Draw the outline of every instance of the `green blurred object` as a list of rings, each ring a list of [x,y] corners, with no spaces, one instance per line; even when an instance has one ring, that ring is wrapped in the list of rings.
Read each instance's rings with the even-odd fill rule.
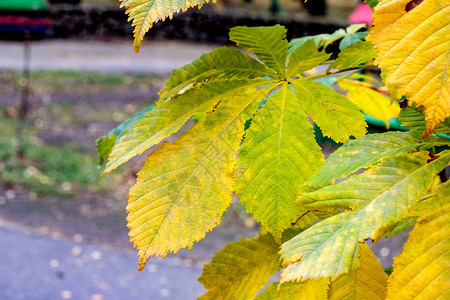
[[[0,9],[9,10],[40,10],[45,9],[46,4],[45,0],[0,0]]]

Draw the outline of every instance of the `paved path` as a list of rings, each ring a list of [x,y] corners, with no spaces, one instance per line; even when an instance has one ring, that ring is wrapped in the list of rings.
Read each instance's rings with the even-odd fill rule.
[[[181,67],[199,57],[204,53],[213,50],[216,46],[175,41],[169,41],[145,42],[142,46],[139,54],[133,53],[132,37],[128,40],[107,42],[89,41],[58,40],[31,42],[31,69],[36,70],[68,69],[75,70],[109,72],[143,72],[159,74],[169,74],[172,69]],[[24,58],[24,43],[18,42],[0,41],[0,69],[19,70],[23,68]]]
[[[25,233],[18,230],[0,227],[0,256],[2,260],[0,264],[0,300],[51,300],[55,299],[108,300],[147,299],[155,300],[170,299],[194,299],[207,291],[197,280],[201,273],[201,266],[184,266],[173,260],[150,260],[143,272],[137,272],[137,260],[136,253],[120,252],[85,244],[64,240],[53,239],[47,236],[38,236]]]

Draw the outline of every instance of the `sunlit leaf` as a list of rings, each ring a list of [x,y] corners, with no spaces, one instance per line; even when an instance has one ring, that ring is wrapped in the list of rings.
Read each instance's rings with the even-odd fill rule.
[[[138,174],[136,185],[130,191],[127,209],[129,233],[130,239],[138,250],[140,257],[139,269],[143,268],[150,256],[164,256],[171,252],[176,252],[181,248],[187,247],[191,248],[194,242],[204,237],[206,233],[220,223],[221,215],[229,204],[233,190],[233,181],[232,174],[236,156],[244,129],[245,121],[256,111],[258,104],[265,96],[267,90],[236,95],[220,104],[214,113],[210,113],[206,118],[180,137],[177,143],[166,143],[149,155],[143,168]]]
[[[280,283],[272,283],[266,287],[263,293],[259,294],[254,300],[327,300],[328,279],[321,279],[317,280],[311,279],[304,282],[287,282],[280,285]]]
[[[255,219],[261,222],[263,226],[267,226],[268,230],[276,236],[281,238],[281,233],[305,212],[295,204],[296,193],[301,184],[308,180],[323,162],[323,156],[320,148],[315,142],[313,129],[307,117],[288,84],[284,83],[279,91],[268,99],[267,103],[263,105],[252,121],[251,127],[247,130],[245,139],[239,153],[236,171],[236,191],[241,201],[252,214]]]
[[[242,239],[238,242],[230,243],[215,254],[210,263],[206,264],[199,280],[208,290],[206,294],[199,298],[203,300],[209,299],[213,300],[220,299],[253,299],[261,288],[263,288],[273,273],[277,272],[281,267],[278,254],[279,246],[270,235],[264,235],[257,238],[251,239]]]
[[[347,274],[342,275],[331,283],[329,289],[329,300],[341,300],[345,299],[364,300],[384,300],[386,295],[386,288],[388,276],[371,250],[366,244],[361,244],[361,253],[359,258],[360,266],[358,269]]]
[[[352,136],[359,138],[365,135],[367,125],[364,120],[364,117],[356,105],[348,101],[346,97],[336,93],[333,89],[329,88],[322,84],[311,80],[303,79],[299,79],[292,82],[297,97],[302,104],[306,112],[311,116],[313,120],[320,128],[325,136],[330,137],[337,142],[345,142]]]
[[[427,152],[419,152],[385,159],[378,165],[361,175],[357,175],[339,184],[325,187],[311,193],[303,193],[300,199],[303,206],[313,209],[329,209],[333,208],[354,209],[354,211],[347,211],[327,219],[307,229],[289,241],[283,244],[281,252],[283,261],[283,265],[287,267],[282,274],[282,281],[303,280],[311,278],[331,277],[333,279],[340,275],[357,269],[360,265],[358,258],[360,251],[359,244],[369,237],[376,241],[396,225],[406,216],[410,207],[419,200],[432,184],[435,175],[447,165],[450,159],[450,152],[442,153],[440,157],[428,163],[429,156]]]
[[[339,81],[339,85],[345,90],[349,92],[347,96],[349,100],[358,106],[361,110],[377,119],[381,120],[385,122],[387,128],[389,129],[389,125],[388,120],[394,117],[397,117],[400,111],[400,106],[396,103],[391,103],[389,98],[375,90],[363,83],[355,80],[349,80],[345,79]]]
[[[415,103],[417,107],[423,106],[426,117],[427,125],[425,136],[431,133],[437,125],[450,116],[450,38],[450,29],[448,16],[450,15],[450,0],[431,0],[421,1],[399,0],[384,0],[376,7],[374,15],[374,28],[368,38],[373,42],[378,52],[377,62],[385,76],[386,83],[393,86],[396,90],[396,98],[406,96],[411,103]]]
[[[121,0],[121,7],[126,7],[126,12],[129,16],[128,21],[132,21],[132,25],[134,28],[134,51],[138,53],[144,36],[153,25],[155,23],[159,21],[164,21],[167,17],[172,18],[174,13],[187,10],[189,8],[197,6],[201,7],[204,4],[209,2],[209,0],[195,0],[189,1],[175,0],[171,1],[163,0]]]
[[[333,68],[340,69],[344,69],[358,66],[371,60],[376,57],[377,53],[373,46],[372,42],[362,41],[355,43],[348,47],[343,49],[339,54],[338,58],[332,63],[330,65],[329,69]]]
[[[260,60],[270,68],[282,76],[286,74],[286,63],[288,47],[288,43],[286,39],[286,29],[282,26],[276,25],[271,27],[242,27],[244,26],[233,27],[230,31],[230,40],[234,41],[241,48],[248,52],[254,53],[258,58]]]
[[[450,184],[447,182],[437,191],[433,198],[417,205],[413,214],[420,216],[414,229],[410,234],[408,240],[404,246],[404,251],[394,261],[394,271],[389,279],[388,292],[388,299],[448,299],[450,295],[450,192]]]
[[[146,113],[141,119],[136,122],[127,130],[114,147],[109,157],[104,172],[108,173],[138,154],[141,154],[152,146],[157,144],[167,137],[181,128],[193,115],[210,111],[223,99],[227,99],[236,94],[243,93],[247,90],[269,82],[264,80],[253,80],[235,79],[226,81],[216,81],[209,84],[200,89],[192,89],[182,94],[171,100],[158,103],[156,108]]]

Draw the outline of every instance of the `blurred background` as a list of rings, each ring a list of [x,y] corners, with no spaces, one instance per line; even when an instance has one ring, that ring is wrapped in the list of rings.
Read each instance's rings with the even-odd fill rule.
[[[206,292],[196,280],[204,263],[228,242],[258,235],[258,227],[235,198],[223,218],[222,224],[194,246],[192,251],[184,250],[163,260],[151,259],[143,272],[137,272],[137,253],[128,241],[125,210],[128,189],[134,184],[136,172],[142,167],[145,155],[136,158],[118,170],[104,177],[100,185],[95,141],[138,111],[155,101],[171,70],[191,62],[203,53],[228,43],[228,28],[238,25],[259,26],[280,23],[288,28],[288,39],[333,31],[348,25],[348,17],[361,3],[357,0],[309,0],[306,5],[299,0],[220,0],[214,5],[205,5],[201,10],[192,9],[163,23],[157,23],[148,34],[139,54],[132,52],[132,28],[117,0],[0,0],[0,258],[0,299],[194,299]],[[380,244],[375,252],[387,267],[392,263],[393,248]],[[336,51],[332,44],[326,51]]]

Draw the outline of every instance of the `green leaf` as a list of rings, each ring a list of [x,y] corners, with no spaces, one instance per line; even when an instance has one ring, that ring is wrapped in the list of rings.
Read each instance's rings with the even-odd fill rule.
[[[338,29],[338,30],[331,34],[322,34],[293,39],[289,42],[289,55],[290,55],[309,40],[313,39],[317,48],[321,48],[326,46],[332,43],[337,40],[342,38],[347,34],[345,30],[343,29]]]
[[[429,158],[428,153],[423,151],[413,154],[405,154],[384,159],[380,164],[361,175],[354,176],[340,184],[325,187],[314,192],[302,194],[302,202],[306,207],[316,209],[351,208],[357,210],[345,212],[327,219],[307,229],[283,245],[281,252],[284,266],[288,266],[282,274],[282,281],[303,280],[311,278],[329,277],[333,279],[342,274],[357,269],[360,265],[358,258],[360,251],[359,244],[369,237],[376,241],[395,226],[406,216],[410,207],[419,200],[431,186],[437,173],[447,166],[450,159],[450,152],[442,152],[439,158],[427,164]]]
[[[413,227],[415,224],[417,220],[417,218],[415,217],[410,217],[412,218],[407,218],[402,220],[390,231],[383,236],[383,238],[387,238],[395,236]]]
[[[278,76],[274,72],[261,63],[235,48],[227,47],[221,47],[209,53],[205,53],[198,59],[178,69],[173,70],[172,75],[166,83],[164,88],[159,93],[160,99],[165,100],[178,94],[184,92],[187,88],[213,80],[217,80],[241,78],[251,79],[268,76],[274,77]]]
[[[352,103],[344,96],[337,93],[332,89],[327,87],[320,83],[306,79],[299,79],[292,82],[297,97],[302,104],[306,112],[311,116],[313,120],[320,128],[325,136],[330,137],[337,142],[346,142],[351,135],[357,138],[365,135],[367,125],[364,120],[364,117],[356,105]]]
[[[450,295],[450,198],[450,184],[447,182],[440,187],[432,198],[416,205],[414,214],[420,217],[403,248],[403,253],[394,259],[394,270],[389,279],[387,299],[448,299]]]
[[[222,103],[200,123],[196,124],[191,130],[180,136],[176,143],[166,143],[149,155],[143,168],[138,174],[136,185],[130,191],[127,209],[129,233],[130,239],[138,250],[140,257],[139,269],[143,268],[150,256],[164,256],[169,252],[176,252],[181,248],[187,247],[191,248],[194,242],[204,237],[206,233],[220,223],[221,215],[229,204],[233,190],[233,181],[232,174],[238,149],[244,132],[245,121],[252,116],[257,109],[259,103],[269,91],[265,89],[258,91],[250,91],[231,97]]]
[[[239,93],[244,93],[249,89],[254,88],[270,81],[260,80],[233,79],[226,81],[214,81],[200,89],[192,89],[168,101],[162,102],[158,102],[156,108],[146,113],[144,117],[138,121],[122,136],[113,149],[106,164],[104,173],[108,173],[135,156],[142,153],[152,146],[157,144],[170,135],[178,130],[194,115],[212,110],[219,102]]]
[[[210,299],[214,300],[219,299],[253,299],[261,288],[263,288],[273,273],[279,271],[281,267],[278,254],[279,246],[269,234],[252,239],[242,239],[238,242],[230,243],[214,255],[211,262],[204,266],[203,272],[199,280],[209,291],[198,299]]]
[[[364,24],[353,24],[344,29],[337,29],[334,33],[328,34],[322,34],[293,39],[289,43],[288,57],[298,48],[302,46],[307,40],[313,39],[317,48],[325,47],[334,42],[349,35],[352,35],[356,33],[361,29],[367,26]]]
[[[143,118],[146,113],[156,107],[154,104],[151,104],[134,115],[119,125],[114,129],[104,136],[96,141],[97,146],[97,150],[99,157],[99,165],[103,165],[106,161],[114,146],[118,140],[122,137],[124,133],[128,130],[138,121]]]
[[[312,279],[301,283],[295,282],[287,282],[280,285],[279,283],[272,283],[268,285],[264,292],[258,295],[254,300],[327,300],[328,279],[322,279],[316,280]]]
[[[362,168],[367,168],[379,162],[384,157],[393,157],[398,154],[408,152],[408,151],[419,147],[419,141],[408,132],[385,132],[387,133],[365,135],[365,137],[349,141],[328,157],[323,166],[307,183],[308,186],[315,188],[321,187],[333,183],[338,179],[346,177]]]
[[[284,83],[276,94],[270,97],[267,102],[260,109],[252,121],[251,127],[246,131],[246,136],[239,153],[236,171],[236,192],[240,196],[240,200],[258,221],[277,237],[281,237],[281,233],[301,216],[305,211],[295,204],[296,192],[302,183],[308,180],[320,166],[323,162],[323,156],[320,148],[315,142],[313,129],[307,117],[288,84]]]
[[[378,4],[379,0],[365,0],[365,2],[369,5],[371,9],[374,9]]]
[[[339,45],[339,49],[342,50],[358,42],[362,41],[367,37],[368,33],[368,31],[363,31],[361,32],[356,32],[348,35],[344,37],[341,41]]]
[[[242,27],[244,26],[233,27],[230,31],[230,40],[234,41],[240,47],[246,51],[254,53],[262,62],[277,73],[283,77],[286,73],[286,65],[288,45],[286,38],[286,29],[282,26],[276,25],[271,27]]]
[[[125,13],[129,15],[128,21],[132,21],[132,25],[134,27],[134,48],[135,52],[139,52],[140,47],[144,36],[153,25],[153,23],[160,21],[164,21],[167,17],[172,18],[174,13],[181,11],[179,10],[185,11],[191,7],[197,6],[201,7],[204,3],[208,3],[210,0],[203,0],[185,1],[177,0],[173,1],[157,0],[121,0],[121,7],[125,7],[126,11]]]
[[[370,60],[375,58],[377,54],[376,50],[373,48],[373,44],[371,42],[361,41],[343,49],[340,53],[337,59],[330,65],[329,69],[335,68],[338,69],[343,69],[355,67],[359,66],[360,64],[368,62]]]
[[[311,69],[317,66],[321,63],[325,61],[329,58],[331,54],[328,54],[322,51],[318,52],[313,40],[307,40],[302,46],[298,47],[296,51],[293,52],[289,59],[287,69],[287,73],[286,77],[290,77]]]
[[[351,299],[358,300],[384,300],[386,295],[386,288],[388,277],[384,270],[371,250],[366,244],[361,244],[360,266],[358,269],[347,274],[342,275],[331,283],[329,288],[328,299],[333,300]]]
[[[413,105],[413,107],[408,106],[403,108],[402,108],[399,114],[398,118],[401,125],[411,130],[415,130],[421,134],[425,131],[426,125],[425,115],[422,113],[423,109],[422,108],[416,109]]]

